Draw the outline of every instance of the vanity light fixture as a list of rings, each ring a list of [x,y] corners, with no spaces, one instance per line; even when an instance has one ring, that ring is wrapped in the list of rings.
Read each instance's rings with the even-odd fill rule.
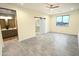
[[[0,19],[12,19],[12,17],[10,16],[0,16]]]

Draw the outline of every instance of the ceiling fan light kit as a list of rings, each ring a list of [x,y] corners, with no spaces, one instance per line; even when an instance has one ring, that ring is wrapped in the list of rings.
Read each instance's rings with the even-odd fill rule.
[[[52,9],[59,8],[60,6],[60,4],[47,4],[47,8]]]

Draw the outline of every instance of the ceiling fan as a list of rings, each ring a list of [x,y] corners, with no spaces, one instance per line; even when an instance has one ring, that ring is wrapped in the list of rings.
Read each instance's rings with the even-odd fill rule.
[[[50,9],[53,9],[61,7],[60,6],[60,4],[47,4],[47,6],[46,7]]]

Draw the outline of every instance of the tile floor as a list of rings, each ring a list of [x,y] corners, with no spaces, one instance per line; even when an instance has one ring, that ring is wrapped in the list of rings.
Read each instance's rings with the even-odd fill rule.
[[[48,34],[39,35],[33,38],[27,39],[23,41],[19,42],[17,42],[19,41],[15,39],[17,38],[10,40],[4,42],[5,47],[3,49],[3,56],[79,56],[78,41],[77,36],[71,35],[62,34],[58,33],[46,33]]]

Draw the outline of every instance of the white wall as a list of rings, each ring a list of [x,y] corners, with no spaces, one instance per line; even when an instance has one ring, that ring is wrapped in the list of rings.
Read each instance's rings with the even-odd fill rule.
[[[49,16],[45,14],[43,14],[39,12],[33,11],[28,9],[22,8],[18,6],[11,4],[0,4],[0,7],[2,7],[16,10],[17,14],[17,17],[18,29],[19,41],[23,41],[22,40],[30,38],[35,36],[35,21],[34,17],[36,16],[45,17],[46,19],[46,32],[49,32]]]
[[[79,47],[79,19],[78,21],[78,49]]]
[[[1,25],[0,28],[0,57],[2,55],[2,51],[3,41],[1,31]]]
[[[78,35],[78,27],[79,21],[78,23],[79,17],[79,10],[75,10],[77,11],[67,12],[69,13],[58,14],[50,16],[51,20],[50,18],[50,24],[51,22],[50,27],[51,25],[50,30],[52,32],[56,32],[69,34]],[[70,25],[66,27],[62,26],[56,26],[56,18],[57,16],[61,16],[62,15],[69,15],[70,17],[69,24]]]

